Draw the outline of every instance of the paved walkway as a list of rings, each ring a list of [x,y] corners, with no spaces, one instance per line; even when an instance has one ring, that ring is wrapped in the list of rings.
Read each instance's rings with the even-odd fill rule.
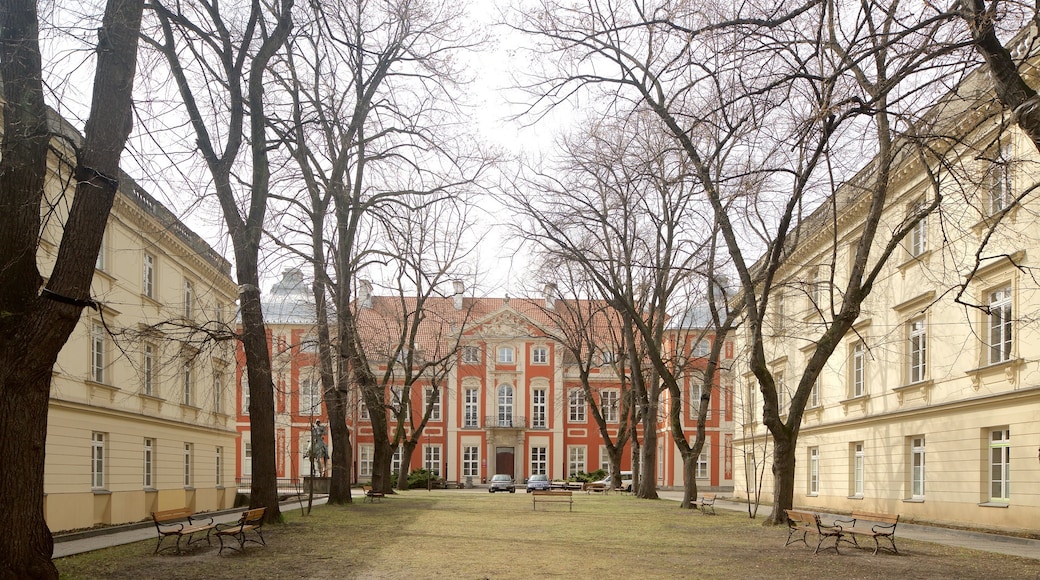
[[[1040,540],[1036,540],[988,533],[957,530],[930,526],[900,523],[898,527],[897,539],[904,538],[1040,560]],[[54,558],[58,558],[108,547],[146,540],[156,541],[156,532],[153,524],[149,523],[99,529],[55,538]],[[715,508],[747,513],[747,504],[718,500]],[[235,521],[243,510],[239,508],[221,512],[213,518],[219,523]],[[681,501],[682,491],[662,491],[658,494],[663,500]],[[301,509],[298,501],[282,502],[282,511]],[[766,518],[772,507],[764,505],[759,508],[757,518]],[[486,492],[486,488],[479,487],[471,490],[458,490],[457,493]],[[323,505],[327,497],[315,498],[314,505]]]

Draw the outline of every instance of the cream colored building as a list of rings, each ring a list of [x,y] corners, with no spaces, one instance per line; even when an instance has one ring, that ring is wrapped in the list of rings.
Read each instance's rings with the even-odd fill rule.
[[[230,277],[230,264],[124,174],[108,223],[91,288],[91,297],[102,305],[100,312],[87,308],[58,358],[53,372],[45,464],[45,518],[52,531],[144,520],[154,510],[182,507],[203,511],[231,507],[235,495],[234,340],[212,341],[211,336],[234,328],[237,289]],[[68,166],[51,160],[52,205],[45,214],[39,260],[45,275],[52,266],[64,221],[71,192],[59,189],[69,181]]]
[[[969,138],[945,154],[955,165],[937,172],[942,204],[908,236],[885,267],[853,330],[845,336],[821,375],[804,416],[798,444],[794,506],[822,511],[847,512],[859,510],[900,514],[903,519],[1002,529],[1035,529],[1040,517],[1040,296],[1036,267],[1040,265],[1040,202],[1033,193],[1017,204],[1014,199],[1035,185],[1039,158],[1034,145],[1017,130],[1001,129],[1001,123],[1009,123],[989,94],[948,97],[934,112]],[[860,232],[866,204],[854,182],[838,189],[837,223],[818,212],[778,276],[782,290],[773,299],[766,355],[778,383],[796,384],[822,330],[821,315],[840,297]],[[764,471],[762,502],[772,503],[771,442],[761,422],[762,406],[756,383],[745,367],[737,370],[742,407],[735,438],[736,474],[737,495],[747,497],[752,466]],[[879,230],[882,240],[918,206],[936,199],[925,169],[916,158],[900,165],[892,180],[892,195]],[[837,285],[829,286],[832,267]]]

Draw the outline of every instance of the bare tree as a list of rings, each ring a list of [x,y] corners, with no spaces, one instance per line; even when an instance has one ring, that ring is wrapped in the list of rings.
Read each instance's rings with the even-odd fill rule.
[[[119,160],[131,128],[132,96],[143,4],[140,0],[108,1],[96,45],[97,58],[91,107],[82,138],[62,128],[45,104],[37,2],[14,0],[0,6],[0,77],[3,94],[3,138],[0,154],[0,309],[0,440],[2,498],[0,502],[0,524],[18,532],[4,535],[0,543],[0,578],[58,578],[52,561],[53,541],[43,516],[45,446],[52,367],[85,307],[98,307],[90,298],[90,286],[105,227],[120,180]],[[70,166],[76,189],[54,264],[45,282],[41,272],[39,250],[41,217],[48,190],[53,191],[49,164],[52,152]]]
[[[283,0],[270,6],[254,0],[243,13],[223,13],[220,3],[203,0],[197,3],[168,5],[158,1],[150,4],[159,26],[146,41],[166,58],[196,139],[196,146],[208,169],[234,249],[236,276],[240,288],[241,338],[246,359],[250,397],[250,429],[253,457],[250,503],[254,507],[266,507],[265,521],[281,521],[277,498],[274,423],[274,399],[270,358],[260,299],[259,256],[270,186],[269,145],[266,132],[264,77],[271,59],[287,40],[291,28],[293,0]]]

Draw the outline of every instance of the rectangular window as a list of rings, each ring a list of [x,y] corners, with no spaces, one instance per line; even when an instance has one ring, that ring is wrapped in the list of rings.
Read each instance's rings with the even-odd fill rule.
[[[568,418],[570,422],[586,422],[586,405],[584,393],[582,389],[571,389],[568,391],[569,411]]]
[[[429,471],[438,476],[441,476],[441,449],[440,445],[427,445],[424,449],[424,467]]]
[[[544,347],[536,347],[532,349],[532,364],[547,364],[548,360],[548,349]]]
[[[249,415],[250,397],[249,384],[247,374],[243,371],[241,378],[241,415]]]
[[[511,347],[499,347],[497,350],[497,359],[498,363],[508,364],[512,364],[515,362],[514,355],[514,349]]]
[[[852,476],[851,478],[852,482],[850,495],[854,497],[864,497],[865,461],[865,454],[863,442],[856,442],[851,444],[852,459],[851,464]]]
[[[189,406],[193,405],[193,384],[194,380],[192,366],[190,362],[186,362],[183,367],[182,374],[183,398],[183,404]]]
[[[100,271],[106,271],[106,248],[108,240],[107,229],[103,234],[101,243],[97,257],[96,256],[95,268]]]
[[[619,414],[619,405],[618,401],[620,393],[616,390],[605,390],[600,392],[600,403],[602,416],[607,423],[617,423]]]
[[[851,390],[850,394],[851,398],[863,397],[866,393],[865,374],[866,353],[864,343],[859,341],[852,346],[851,363]]]
[[[818,447],[808,447],[809,458],[808,475],[808,495],[815,496],[819,494],[820,470],[819,460],[820,460]]]
[[[105,489],[105,466],[106,453],[105,444],[106,434],[101,432],[92,432],[91,459],[91,485],[92,489]]]
[[[925,436],[917,436],[911,438],[910,454],[911,490],[911,499],[924,499],[925,493]]]
[[[547,474],[547,447],[531,447],[530,473],[531,475],[540,474]]]
[[[391,469],[392,473],[396,473],[401,474],[402,453],[402,449],[399,445],[395,450],[391,462]]]
[[[105,382],[106,337],[104,327],[99,323],[92,324],[91,341],[91,380],[101,384]]]
[[[711,345],[708,340],[702,339],[696,343],[693,349],[693,356],[698,357],[708,357],[710,353],[710,349]]]
[[[143,348],[142,361],[142,393],[149,396],[154,396],[155,392],[155,347],[150,344],[145,344]]]
[[[786,320],[785,305],[785,297],[783,293],[777,293],[774,298],[774,325],[775,329],[778,333],[784,330]]]
[[[775,386],[778,398],[779,412],[781,416],[786,416],[790,408],[791,397],[786,383],[784,371],[775,371],[773,374]]]
[[[358,461],[359,477],[364,477],[369,478],[372,476],[374,456],[374,449],[373,445],[359,445],[359,459]]]
[[[301,340],[299,348],[300,352],[305,353],[318,353],[318,337],[312,334],[308,334],[301,337]]]
[[[155,298],[155,258],[152,254],[145,253],[143,257],[142,288],[142,294],[149,298]]]
[[[810,302],[809,307],[810,310],[817,310],[821,308],[822,291],[821,273],[819,268],[813,268],[808,274],[808,294]]]
[[[192,487],[193,467],[193,443],[184,443],[184,450],[183,477],[184,487],[188,488]]]
[[[757,402],[758,389],[756,382],[749,382],[746,387],[746,396],[747,406],[748,422],[754,423],[753,422],[757,421],[759,410]]]
[[[151,438],[145,438],[143,448],[143,487],[147,489],[151,489],[155,487],[155,440]]]
[[[909,321],[908,327],[909,339],[909,370],[908,375],[910,383],[916,383],[925,380],[927,369],[927,330],[924,317]]]
[[[478,417],[479,409],[478,389],[472,388],[466,388],[464,394],[464,427],[469,428],[476,428],[480,425]]]
[[[697,459],[695,471],[695,478],[700,479],[709,479],[710,475],[710,440],[706,438],[703,448]]]
[[[475,477],[479,476],[479,447],[475,446],[465,446],[463,449],[462,474],[465,477]]]
[[[532,401],[531,424],[532,428],[543,429],[547,428],[547,393],[545,389],[532,389]]]
[[[600,461],[599,468],[604,471],[610,473],[610,458],[608,450],[606,445],[600,445],[599,452],[599,457]]]
[[[814,382],[812,388],[810,392],[808,403],[808,408],[816,408],[821,405],[820,388],[821,382],[821,378],[818,376]]]
[[[928,216],[926,215],[919,220],[913,227],[909,234],[909,252],[912,257],[920,256],[927,251],[927,242]],[[911,205],[909,212],[909,217],[912,218],[925,210],[927,205],[923,200]]]
[[[195,293],[193,283],[189,280],[185,279],[184,283],[183,306],[183,314],[184,318],[189,319],[193,318],[194,312],[194,307]]]
[[[989,205],[988,209],[989,215],[997,215],[1012,204],[1013,200],[1011,185],[1011,173],[1010,169],[1011,151],[1009,146],[1001,147],[999,158],[993,161],[987,173],[984,185],[988,199]]]
[[[988,330],[989,344],[988,364],[996,364],[1010,360],[1012,347],[1012,302],[1011,287],[1007,286],[990,293],[989,298]]]
[[[1008,428],[991,430],[989,439],[990,501],[997,502],[1008,502],[1010,498],[1010,432]]]
[[[247,477],[251,476],[252,466],[252,453],[251,442],[243,442],[243,453],[241,467],[243,476]]]
[[[361,420],[369,420],[370,416],[368,408],[366,404],[363,400],[359,400],[359,416]]]
[[[480,348],[476,346],[464,346],[462,349],[462,364],[475,365],[480,363]]]
[[[425,387],[425,403],[428,408],[432,403],[432,409],[430,415],[430,420],[435,421],[441,421],[441,401],[439,391],[435,395],[433,387]]]
[[[613,351],[605,350],[601,350],[599,354],[600,356],[600,366],[606,366],[614,364],[616,361],[616,353]]]
[[[570,446],[568,449],[568,477],[573,477],[580,473],[585,473],[586,469],[586,448],[583,446]]]
[[[218,371],[214,373],[214,393],[213,408],[215,413],[221,413],[223,410],[224,384],[224,374]]]
[[[217,487],[223,487],[223,448],[218,446],[215,450],[215,481]]]
[[[300,386],[300,414],[306,416],[312,416],[321,415],[322,391],[320,381],[312,378],[306,378],[301,381]]]

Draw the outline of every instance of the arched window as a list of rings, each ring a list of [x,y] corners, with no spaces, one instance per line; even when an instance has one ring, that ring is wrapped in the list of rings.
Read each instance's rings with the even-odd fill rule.
[[[506,384],[498,386],[498,425],[501,427],[511,427],[513,420],[513,407],[514,403],[513,386]]]

